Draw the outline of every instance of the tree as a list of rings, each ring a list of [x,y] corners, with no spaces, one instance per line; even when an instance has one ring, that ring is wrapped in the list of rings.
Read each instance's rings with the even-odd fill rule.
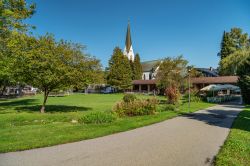
[[[15,55],[16,53],[12,50],[10,50],[10,45],[14,42],[17,31],[23,33],[27,31],[30,26],[24,23],[23,24],[23,20],[29,18],[34,14],[35,10],[35,4],[32,4],[28,6],[25,1],[26,0],[0,0],[0,70],[0,95],[2,95],[5,90],[6,87],[11,85],[15,85],[16,84],[16,80],[13,76],[13,67],[15,67],[13,64]],[[18,47],[20,50],[14,49],[18,52],[25,49]]]
[[[241,89],[242,97],[245,104],[250,104],[250,52],[247,54],[249,54],[248,58],[240,65],[237,71],[237,75],[239,76],[238,84]]]
[[[224,31],[221,43],[221,50],[219,54],[219,55],[221,58],[221,60],[231,54],[233,51],[231,48],[233,48],[233,43],[229,35],[229,33]]]
[[[236,73],[235,62],[237,62],[239,61],[241,57],[237,57],[238,55],[242,55],[242,51],[243,53],[249,47],[250,43],[249,44],[248,34],[242,32],[242,29],[238,28],[232,28],[230,32],[224,32],[221,44],[221,50],[219,54],[221,56],[221,60],[219,64],[219,71],[221,75],[235,75]],[[226,59],[226,58],[230,56],[230,58]],[[233,64],[233,66],[231,65],[227,65],[229,64]],[[229,62],[232,61],[233,63]]]
[[[73,87],[91,83],[92,81],[91,79],[94,74],[92,73],[98,72],[100,68],[99,61],[84,55],[81,50],[82,47],[80,45],[67,42],[61,40],[60,42],[56,42],[53,36],[48,34],[37,39],[36,38],[24,35],[19,35],[17,43],[22,43],[21,47],[27,50],[23,52],[19,52],[16,56],[15,66],[16,66],[15,72],[16,76],[19,80],[23,81],[28,84],[32,85],[42,90],[44,94],[44,98],[42,106],[40,111],[43,113],[45,112],[45,107],[49,93],[54,90],[59,89],[68,89]],[[19,49],[17,45],[13,44],[13,49]]]
[[[132,73],[130,63],[127,57],[123,55],[122,50],[118,47],[117,46],[114,50],[110,60],[109,61],[109,69],[107,79],[108,84],[112,85],[116,87],[121,90],[123,90],[127,89],[131,87],[132,79]]]
[[[161,89],[165,89],[165,93],[168,99],[168,102],[172,104],[176,103],[178,100],[179,93],[179,89],[185,80],[187,74],[186,67],[186,66],[188,62],[185,60],[184,60],[182,56],[179,56],[175,58],[165,58],[160,64],[159,69],[156,76],[157,84],[157,86]]]
[[[138,53],[135,55],[134,63],[133,61],[132,66],[132,74],[133,72],[132,80],[140,80],[142,77],[142,66],[140,62],[140,57]]]
[[[245,49],[236,51],[220,61],[220,74],[225,75],[235,75],[237,74],[237,70],[240,65],[245,62],[248,57],[249,57],[250,49],[248,48],[249,49]]]
[[[16,30],[21,31],[26,31],[30,26],[27,24],[23,23],[23,19],[24,20],[31,17],[35,12],[35,7],[36,7],[34,3],[28,6],[25,0],[0,0],[0,18],[1,16],[0,25],[0,34],[2,35],[8,31]]]

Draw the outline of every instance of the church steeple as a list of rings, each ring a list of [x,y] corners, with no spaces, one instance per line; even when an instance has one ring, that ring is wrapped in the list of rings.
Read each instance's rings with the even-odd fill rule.
[[[128,57],[129,60],[134,61],[134,55],[132,46],[132,42],[130,28],[130,21],[128,21],[127,32],[126,34],[125,47],[123,54]]]
[[[130,22],[128,21],[127,33],[126,34],[126,39],[125,43],[126,47],[126,51],[128,54],[131,46],[132,46],[132,42],[130,30]]]

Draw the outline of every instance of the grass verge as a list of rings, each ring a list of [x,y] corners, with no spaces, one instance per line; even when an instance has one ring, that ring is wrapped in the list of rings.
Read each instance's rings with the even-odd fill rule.
[[[232,126],[232,128],[227,139],[224,144],[219,153],[216,157],[215,161],[215,165],[220,166],[245,166],[250,165],[250,106],[246,106],[246,108],[241,112],[239,114]]]

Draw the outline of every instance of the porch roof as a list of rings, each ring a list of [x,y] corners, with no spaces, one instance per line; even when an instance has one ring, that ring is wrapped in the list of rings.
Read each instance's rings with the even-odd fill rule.
[[[152,85],[156,84],[156,80],[133,80],[132,83],[134,85]]]

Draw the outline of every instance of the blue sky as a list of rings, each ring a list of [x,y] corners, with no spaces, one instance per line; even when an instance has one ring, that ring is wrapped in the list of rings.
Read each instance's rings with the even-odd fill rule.
[[[250,35],[250,0],[28,0],[28,2],[35,2],[37,5],[37,11],[33,17],[26,22],[36,26],[35,35],[44,35],[46,32],[53,33],[57,39],[64,39],[83,44],[87,46],[86,52],[100,59],[103,66],[107,66],[114,47],[118,46],[123,49],[125,45],[125,37],[128,19],[130,18],[132,38],[132,42],[134,51],[139,53],[142,61],[158,59],[170,56],[182,55],[188,60],[190,64],[199,67],[217,67],[219,60],[217,54],[220,48],[220,43],[223,31],[228,31],[233,27],[240,27]]]

